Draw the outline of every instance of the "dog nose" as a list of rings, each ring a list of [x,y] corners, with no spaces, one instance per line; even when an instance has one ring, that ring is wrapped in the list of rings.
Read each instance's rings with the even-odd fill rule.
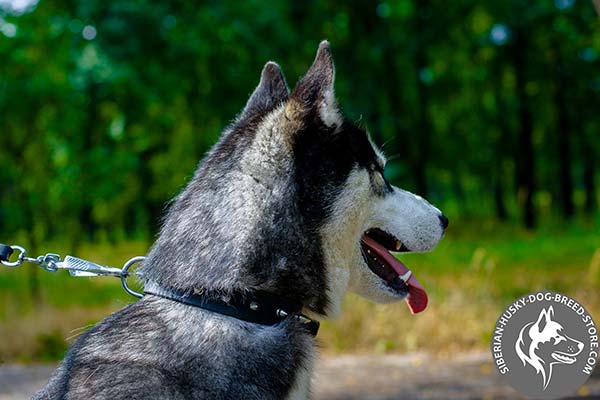
[[[445,229],[448,227],[449,221],[447,217],[445,215],[441,214],[440,213],[439,217],[441,224],[444,230]]]

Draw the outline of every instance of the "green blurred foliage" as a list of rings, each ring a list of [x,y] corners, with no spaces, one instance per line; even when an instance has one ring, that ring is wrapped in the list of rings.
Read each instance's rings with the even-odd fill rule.
[[[268,59],[280,63],[292,87],[312,62],[319,40],[330,40],[337,68],[336,94],[347,117],[368,129],[390,158],[385,172],[394,184],[426,196],[451,218],[449,234],[433,254],[409,256],[430,291],[433,307],[416,320],[399,306],[376,306],[350,296],[341,320],[324,324],[323,341],[339,351],[366,349],[381,351],[486,347],[493,323],[506,304],[528,291],[544,288],[562,291],[586,303],[594,313],[600,311],[599,275],[597,170],[599,161],[600,33],[598,16],[588,0],[497,0],[484,2],[471,0],[317,1],[248,0],[244,2],[141,0],[43,0],[1,1],[0,7],[0,242],[23,244],[35,255],[49,251],[73,254],[115,267],[131,256],[144,253],[155,235],[164,206],[185,184],[222,129],[235,117],[258,81],[261,68]],[[43,274],[31,265],[0,272],[0,360],[47,360],[60,358],[66,345],[94,321],[132,300],[113,279],[70,279],[64,274]],[[410,333],[396,328],[411,325]]]
[[[415,1],[288,1],[202,2],[124,0],[114,1],[41,1],[19,11],[5,2],[0,14],[0,239],[7,242],[17,238],[35,248],[50,238],[62,237],[73,250],[85,241],[103,239],[114,242],[127,238],[152,240],[165,203],[179,191],[220,132],[239,111],[258,80],[260,69],[268,59],[279,62],[292,86],[310,64],[319,41],[326,37],[332,44],[337,70],[336,92],[346,115],[368,129],[391,159],[386,172],[394,183],[427,196],[455,220],[485,217],[524,222],[530,228],[536,221],[597,211],[596,159],[599,155],[597,106],[600,93],[600,34],[597,15],[591,1]]]
[[[39,335],[37,339],[37,350],[35,354],[35,359],[44,362],[51,362],[60,359],[66,354],[67,346],[64,340],[62,332],[54,331],[53,332]]]

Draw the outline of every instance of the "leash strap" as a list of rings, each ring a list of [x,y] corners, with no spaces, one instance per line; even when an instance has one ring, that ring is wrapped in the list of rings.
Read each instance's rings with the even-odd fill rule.
[[[271,293],[259,291],[247,291],[243,293],[235,293],[226,301],[216,293],[207,292],[199,293],[193,293],[164,288],[150,284],[144,290],[145,294],[156,296],[232,317],[249,322],[265,325],[274,325],[288,318],[293,318],[301,322],[312,336],[316,336],[320,323],[300,313],[302,305]]]
[[[6,245],[0,243],[0,261],[8,262],[10,257],[13,253],[14,251],[11,246]]]

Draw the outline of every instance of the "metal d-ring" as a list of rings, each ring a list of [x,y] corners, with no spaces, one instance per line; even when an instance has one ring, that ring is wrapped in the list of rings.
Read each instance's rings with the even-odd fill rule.
[[[144,296],[143,294],[135,291],[129,287],[127,283],[127,279],[129,276],[129,268],[135,264],[143,261],[147,257],[141,256],[136,257],[132,258],[125,263],[122,269],[122,273],[120,277],[122,285],[125,291],[129,294],[135,297],[140,298]]]

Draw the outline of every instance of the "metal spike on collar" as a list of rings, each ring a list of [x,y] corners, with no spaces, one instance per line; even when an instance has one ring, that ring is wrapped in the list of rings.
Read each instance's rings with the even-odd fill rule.
[[[298,320],[300,320],[302,323],[307,324],[313,322],[312,320],[304,315],[301,314],[297,316]]]
[[[406,273],[401,276],[400,277],[401,280],[406,283],[410,278],[412,275],[412,271],[410,270],[409,269]]]

